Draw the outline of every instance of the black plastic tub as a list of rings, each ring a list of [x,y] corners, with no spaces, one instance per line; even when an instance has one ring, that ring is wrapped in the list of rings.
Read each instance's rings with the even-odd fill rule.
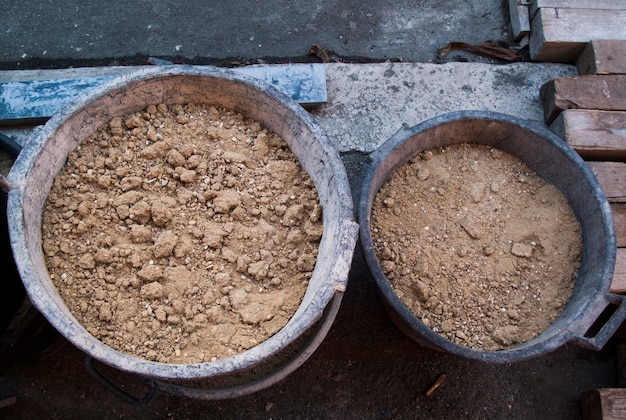
[[[521,119],[499,113],[480,111],[460,111],[439,116],[407,129],[402,129],[370,155],[370,160],[365,170],[358,212],[361,244],[366,261],[377,283],[384,303],[396,325],[411,338],[426,346],[468,358],[488,362],[507,363],[520,361],[547,353],[567,343],[573,343],[598,350],[603,347],[626,317],[626,307],[623,296],[609,293],[615,262],[616,239],[610,207],[602,190],[594,175],[580,157],[560,139],[544,128]],[[410,311],[395,293],[386,277],[374,252],[371,235],[371,213],[375,196],[394,170],[422,151],[458,143],[482,144],[500,149],[518,158],[546,181],[556,186],[566,197],[581,225],[583,237],[583,246],[578,276],[572,296],[560,315],[548,328],[535,338],[514,347],[498,351],[485,351],[463,346],[448,340],[428,327]],[[615,310],[594,335],[588,331],[606,310]]]

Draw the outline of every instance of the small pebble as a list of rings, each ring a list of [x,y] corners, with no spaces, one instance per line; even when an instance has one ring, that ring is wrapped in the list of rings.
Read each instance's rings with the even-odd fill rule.
[[[511,250],[512,254],[518,257],[529,258],[532,256],[533,247],[531,245],[515,242],[517,243],[513,243]]]

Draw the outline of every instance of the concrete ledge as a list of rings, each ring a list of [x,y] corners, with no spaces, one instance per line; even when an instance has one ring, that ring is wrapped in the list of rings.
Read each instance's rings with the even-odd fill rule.
[[[353,150],[367,152],[374,150],[404,125],[411,126],[440,114],[458,110],[486,110],[506,113],[537,122],[543,125],[543,106],[539,96],[539,89],[546,82],[556,77],[574,76],[577,70],[574,65],[522,63],[503,65],[474,63],[421,64],[415,63],[383,63],[379,64],[326,64],[328,99],[327,103],[314,110],[313,115],[326,131],[341,152]]]
[[[555,78],[576,75],[576,67],[572,65],[556,64],[519,63],[504,65],[476,63],[450,63],[444,64],[404,63],[349,64],[331,63],[325,65],[326,77],[327,102],[311,112],[313,116],[325,130],[340,152],[352,151],[369,152],[375,149],[404,125],[410,126],[443,113],[459,110],[488,110],[510,114],[543,124],[543,104],[539,97],[539,89],[544,83]],[[7,71],[0,72],[0,82],[46,79],[55,74],[59,77],[96,77],[103,74],[123,74],[131,71],[133,67],[91,68],[51,71],[33,71],[29,72]],[[30,128],[5,126],[2,131],[15,137],[18,142],[24,143]]]

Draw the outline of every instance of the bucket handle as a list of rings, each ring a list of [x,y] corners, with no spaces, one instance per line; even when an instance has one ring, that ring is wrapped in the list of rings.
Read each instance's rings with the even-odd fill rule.
[[[297,354],[283,365],[279,367],[264,377],[248,383],[220,388],[198,388],[175,384],[160,380],[150,380],[135,376],[137,380],[149,388],[145,396],[141,398],[135,398],[104,377],[92,367],[92,358],[88,355],[85,361],[85,368],[96,380],[115,395],[131,405],[145,406],[151,403],[159,391],[182,397],[204,400],[220,400],[239,397],[251,394],[266,388],[280,381],[301,366],[319,346],[330,329],[338,311],[345,289],[344,285],[336,285],[334,294],[331,303],[326,307],[319,324],[311,338]]]
[[[589,348],[597,351],[601,350],[604,346],[611,338],[626,318],[626,296],[608,293],[607,296],[608,303],[607,308],[609,304],[617,305],[617,307],[610,317],[593,337],[579,336],[574,339],[575,342],[582,347]]]
[[[106,378],[99,372],[98,372],[93,365],[93,359],[91,356],[87,355],[84,362],[84,367],[87,372],[109,391],[119,398],[132,405],[141,407],[150,405],[158,393],[158,388],[148,380],[144,379],[140,377],[136,377],[137,381],[148,387],[148,390],[144,396],[140,398],[135,397],[123,390]]]

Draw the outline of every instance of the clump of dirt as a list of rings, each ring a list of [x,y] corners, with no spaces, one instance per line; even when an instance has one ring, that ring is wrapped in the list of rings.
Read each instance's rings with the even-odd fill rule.
[[[422,153],[396,170],[376,195],[372,216],[372,235],[376,254],[387,277],[398,296],[416,316],[434,331],[463,346],[489,351],[505,349],[531,339],[547,328],[559,314],[571,295],[577,275],[582,245],[580,225],[564,197],[556,187],[545,182],[518,159],[500,150],[480,145],[462,144]]]
[[[148,106],[144,111],[111,120],[72,152],[55,180],[44,209],[42,227],[43,247],[50,276],[70,311],[91,334],[113,348],[138,357],[166,363],[197,363],[235,355],[260,343],[284,327],[299,306],[314,267],[322,231],[321,209],[314,185],[282,138],[239,114],[207,105]]]

